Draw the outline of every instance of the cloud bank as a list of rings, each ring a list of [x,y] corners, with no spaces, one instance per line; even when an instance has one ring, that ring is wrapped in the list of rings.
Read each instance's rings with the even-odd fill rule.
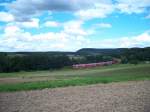
[[[5,5],[10,13],[14,15],[15,19],[19,21],[26,21],[30,19],[32,17],[36,15],[38,15],[44,12],[44,11],[59,12],[65,12],[63,11],[70,12],[74,12],[75,15],[78,16],[83,19],[99,18],[103,18],[112,13],[116,10],[120,11],[122,13],[132,14],[133,13],[141,13],[145,11],[149,12],[150,2],[150,0],[108,0],[70,0],[72,1],[64,0],[17,0],[15,1],[14,1]]]
[[[66,51],[74,51],[85,47],[104,48],[108,48],[113,47],[111,48],[122,47],[137,47],[135,46],[145,47],[150,45],[150,33],[147,31],[143,31],[143,33],[133,36],[128,36],[126,37],[122,36],[117,38],[113,37],[110,39],[99,38],[94,40],[92,38],[93,34],[94,36],[97,29],[100,33],[104,29],[110,30],[110,29],[114,28],[112,21],[102,21],[106,18],[108,19],[110,15],[117,14],[132,15],[132,14],[136,15],[141,14],[145,15],[145,19],[149,20],[150,16],[150,0],[14,0],[14,1],[0,4],[0,8],[2,5],[6,9],[0,12],[0,22],[3,26],[0,27],[0,43],[0,51],[44,51],[42,50],[49,51],[55,51],[59,50]],[[69,13],[66,18],[69,16],[73,16],[71,20],[62,21],[58,21],[64,18],[63,17],[56,20],[53,18],[53,14],[58,13],[60,14],[65,12]],[[85,27],[87,22],[94,21],[95,18],[100,21],[97,23],[92,23],[91,27]],[[50,13],[47,16],[47,18],[44,16],[45,12]],[[55,28],[58,31],[54,31]]]

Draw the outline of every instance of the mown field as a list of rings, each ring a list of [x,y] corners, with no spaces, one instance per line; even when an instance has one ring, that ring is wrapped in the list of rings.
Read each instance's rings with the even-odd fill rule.
[[[84,85],[100,83],[107,83],[124,81],[143,80],[150,80],[150,64],[140,64],[136,65],[128,64],[119,64],[117,65],[113,65],[109,66],[101,67],[86,69],[75,70],[73,69],[67,69],[48,71],[42,71],[28,72],[8,73],[0,73],[0,92],[8,91],[12,91],[31,90],[48,88],[64,87],[69,86]]]

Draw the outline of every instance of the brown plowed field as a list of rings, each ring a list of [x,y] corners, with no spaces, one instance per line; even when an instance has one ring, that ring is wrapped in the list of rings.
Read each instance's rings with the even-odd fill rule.
[[[13,92],[7,93],[0,93],[0,112],[150,112],[150,81],[132,81],[130,82],[124,82],[105,84],[101,84],[85,86],[69,87],[64,88],[48,89],[32,91]]]

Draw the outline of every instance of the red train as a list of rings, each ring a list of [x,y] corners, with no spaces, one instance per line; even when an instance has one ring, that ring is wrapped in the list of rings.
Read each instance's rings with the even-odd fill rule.
[[[119,61],[118,60],[115,60],[111,61],[101,62],[95,63],[81,64],[75,64],[71,66],[76,69],[85,68],[90,68],[94,67],[103,66],[115,64],[119,63]]]

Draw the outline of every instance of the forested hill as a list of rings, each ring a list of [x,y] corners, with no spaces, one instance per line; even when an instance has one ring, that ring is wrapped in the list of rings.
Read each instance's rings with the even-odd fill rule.
[[[0,52],[0,54],[3,53],[5,53],[9,55],[121,55],[125,53],[150,53],[150,47],[145,47],[147,48],[108,48],[104,49],[92,48],[84,48],[77,50],[79,51],[73,52],[60,52],[62,51],[58,52],[56,51],[40,52]]]
[[[108,49],[99,49],[87,48],[81,49],[75,52],[0,52],[0,72],[12,72],[23,71],[42,70],[57,69],[69,66],[69,67],[74,64],[87,63],[92,63],[104,61],[108,61],[112,60],[116,58],[122,61],[120,62],[123,63],[133,63],[135,64],[141,62],[150,62],[150,47],[148,48],[133,48],[127,49],[129,48]]]
[[[126,48],[121,48],[111,49],[113,48],[108,49],[104,49],[90,48],[84,48],[79,50],[75,53],[80,54],[88,54],[93,55],[100,54],[104,55],[109,54],[107,55],[112,54],[120,54],[127,50]]]
[[[89,55],[95,54],[108,55],[117,54],[115,55],[120,55],[128,52],[129,53],[133,52],[131,53],[135,52],[133,53],[146,52],[148,53],[149,52],[150,54],[150,47],[145,47],[147,48],[114,48],[114,49],[112,48],[108,49],[104,49],[92,48],[85,48],[81,49],[76,52],[78,54],[91,54]]]
[[[41,51],[37,52],[0,52],[0,54],[4,54],[4,53],[11,56],[17,56],[15,55],[19,56],[23,56],[34,55],[51,55],[49,56],[53,55],[51,56],[56,55],[70,55],[68,54],[72,55],[70,54],[74,55],[76,53],[74,52],[65,52],[53,51],[39,52]]]

